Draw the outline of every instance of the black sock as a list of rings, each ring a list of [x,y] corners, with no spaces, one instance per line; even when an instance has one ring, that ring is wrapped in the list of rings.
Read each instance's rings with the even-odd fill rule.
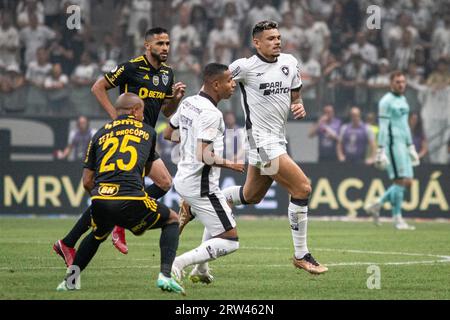
[[[94,233],[92,231],[89,235],[84,238],[80,245],[75,257],[73,264],[74,265],[79,267],[82,272],[89,263],[96,253],[102,241],[95,239]]]
[[[89,206],[76,223],[72,229],[66,236],[62,241],[65,245],[69,247],[74,248],[77,242],[85,232],[87,232],[91,225],[91,206]]]
[[[160,239],[160,244],[161,266],[161,273],[167,277],[171,277],[171,270],[173,262],[176,256],[176,252],[178,247],[179,237],[179,223],[173,223],[162,227]]]
[[[162,189],[158,186],[155,184],[153,184],[151,185],[145,189],[145,191],[150,197],[154,199],[158,199],[164,196],[168,191],[166,191]]]

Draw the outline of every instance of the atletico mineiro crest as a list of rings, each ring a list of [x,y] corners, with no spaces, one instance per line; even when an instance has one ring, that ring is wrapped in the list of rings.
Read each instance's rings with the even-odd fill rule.
[[[163,74],[161,77],[164,84],[165,85],[167,85],[169,81],[169,77],[167,75]]]

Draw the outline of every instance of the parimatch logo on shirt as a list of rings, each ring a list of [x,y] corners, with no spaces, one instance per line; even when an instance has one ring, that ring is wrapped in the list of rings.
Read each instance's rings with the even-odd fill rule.
[[[261,83],[260,86],[260,90],[264,90],[263,95],[265,96],[279,94],[285,94],[289,93],[290,89],[289,87],[282,87],[283,83],[282,81],[278,81],[278,82],[265,83]]]

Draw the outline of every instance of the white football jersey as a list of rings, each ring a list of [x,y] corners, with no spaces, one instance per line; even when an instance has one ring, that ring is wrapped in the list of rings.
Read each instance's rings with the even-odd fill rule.
[[[198,141],[212,143],[215,154],[222,155],[224,146],[223,138],[224,134],[225,126],[222,113],[216,106],[213,99],[201,91],[198,95],[192,96],[183,100],[174,116],[170,120],[170,125],[175,129],[179,129],[180,135],[180,160],[174,182],[175,188],[178,192],[195,196],[206,196],[211,193],[219,191],[220,168],[207,165],[197,159],[197,155]]]
[[[246,117],[246,127],[250,144],[250,148],[254,148],[252,141],[253,138],[257,148],[264,147],[271,144],[278,143],[287,143],[286,138],[286,124],[290,110],[291,102],[291,90],[299,89],[302,85],[298,62],[296,58],[289,54],[281,54],[276,61],[270,62],[258,54],[251,57],[239,59],[232,63],[229,68],[232,73],[234,80],[239,84],[241,91],[242,104]]]

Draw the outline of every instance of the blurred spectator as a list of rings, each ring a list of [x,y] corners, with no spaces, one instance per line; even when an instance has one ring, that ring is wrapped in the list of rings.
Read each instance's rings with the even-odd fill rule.
[[[31,24],[31,16],[34,15],[36,16],[39,25],[43,25],[45,23],[44,16],[44,8],[43,4],[39,1],[35,0],[21,0],[18,4],[16,9],[17,17],[17,24],[21,30]]]
[[[269,0],[254,0],[250,9],[247,15],[247,26],[248,30],[252,29],[254,25],[260,21],[267,20],[271,20],[275,21],[279,23],[281,22],[281,16],[277,9],[273,6]]]
[[[343,5],[343,11],[345,12],[345,16],[344,17],[347,21],[347,22],[351,27],[353,31],[353,33],[356,33],[361,27],[361,22],[364,18],[365,20],[366,15],[361,15],[361,12],[366,12],[365,6],[363,10],[360,10],[360,0],[344,0],[346,1],[342,1]]]
[[[19,34],[20,36],[21,43],[25,48],[25,65],[28,65],[35,58],[37,49],[41,47],[46,47],[49,41],[55,37],[55,32],[46,26],[39,24],[37,16],[35,14],[31,14],[29,18],[30,22],[28,26],[22,29]]]
[[[390,78],[389,61],[384,58],[379,60],[377,71],[374,75],[370,77],[367,83],[368,89],[369,89],[371,105],[370,106],[370,111],[377,110],[378,103],[381,98],[386,94],[386,92],[390,90]],[[409,77],[408,80],[409,83]]]
[[[86,86],[90,87],[94,84],[98,77],[99,70],[98,69],[98,65],[92,61],[90,53],[86,51],[82,54],[81,59],[81,63],[75,69],[71,77],[71,80],[74,86]]]
[[[350,122],[343,125],[341,129],[337,146],[337,157],[340,162],[363,163],[369,164],[373,163],[376,150],[375,139],[372,130],[361,120],[361,110],[357,107],[352,107],[350,111]]]
[[[231,64],[233,61],[233,53],[235,49],[239,48],[240,44],[239,39],[239,34],[232,29],[224,29],[224,18],[220,17],[215,20],[215,27],[209,34],[207,45],[209,49],[209,55],[208,62],[214,62],[221,63],[227,65]]]
[[[392,60],[394,68],[404,71],[406,70],[410,62],[414,60],[415,49],[416,49],[414,44],[412,41],[412,37],[411,33],[407,30],[405,30],[402,35],[401,42],[400,40],[400,45],[396,47],[395,51],[393,53]]]
[[[67,114],[71,111],[68,106],[68,88],[69,81],[68,76],[62,73],[62,68],[60,64],[54,64],[52,68],[51,74],[47,76],[44,83],[44,87],[47,91],[48,103],[48,113],[52,115],[60,115]]]
[[[420,34],[427,32],[432,22],[430,3],[428,1],[418,0],[410,0],[410,5],[407,9],[408,14],[412,17],[412,21],[413,25],[417,27]]]
[[[304,24],[303,26],[305,35],[307,40],[311,45],[311,55],[315,60],[320,61],[322,56],[325,51],[329,50],[330,44],[330,31],[326,23],[322,21],[315,20],[311,14],[307,13],[304,16]]]
[[[316,59],[311,56],[311,47],[309,43],[305,41],[301,48],[301,65],[301,77],[303,85],[302,88],[302,97],[306,106],[311,110],[316,110],[317,96],[317,85],[319,82],[321,74],[321,67],[319,63]]]
[[[245,158],[245,147],[244,149],[245,141],[245,130],[237,126],[235,114],[229,111],[224,114],[225,131],[224,138],[224,158],[236,162],[244,162]]]
[[[324,19],[327,20],[331,15],[333,11],[333,0],[317,0],[313,1],[310,1],[310,12],[317,16],[319,16]]]
[[[415,112],[411,112],[409,116],[409,124],[411,131],[413,142],[418,153],[420,159],[422,159],[427,155],[428,151],[428,143],[424,132],[421,118],[419,113]]]
[[[84,116],[80,116],[77,121],[76,128],[71,130],[69,134],[68,144],[64,150],[57,150],[56,155],[57,159],[61,160],[65,159],[73,161],[83,161],[84,159],[87,148],[91,139],[94,135],[97,130],[90,128],[89,120]]]
[[[149,28],[148,25],[148,21],[145,19],[141,19],[138,23],[138,31],[134,34],[133,39],[134,52],[134,56],[138,56],[142,55],[145,51],[144,45],[145,41],[145,36],[146,32]],[[117,61],[119,60],[114,60]]]
[[[6,12],[0,12],[0,63],[6,66],[11,65],[18,64],[19,60],[19,35],[18,31],[12,24],[11,16]]]
[[[308,0],[283,0],[281,3],[279,11],[283,14],[287,13],[285,12],[290,12],[294,14],[294,19],[296,22],[300,22],[304,20],[304,15],[305,13],[310,11],[309,2]]]
[[[176,50],[176,54],[172,56],[172,66],[174,70],[177,81],[180,81],[188,84],[186,90],[185,96],[189,96],[199,92],[200,88],[200,84],[199,77],[201,73],[201,66],[198,61],[196,57],[192,54],[187,39],[183,38],[180,40],[178,49]]]
[[[173,26],[170,33],[171,37],[171,43],[172,51],[171,55],[175,53],[178,46],[181,38],[186,38],[193,53],[196,55],[199,53],[203,53],[204,48],[201,48],[201,44],[200,39],[198,32],[193,25],[190,24],[190,10],[188,6],[182,5],[179,14],[179,23]]]
[[[211,26],[210,27],[210,22],[207,15],[206,9],[200,5],[194,5],[191,10],[190,22],[192,26],[193,26],[198,33],[200,38],[199,39],[202,47],[205,46],[208,38],[208,34],[210,30]]]
[[[222,12],[223,10],[224,24],[224,28],[228,30],[232,30],[237,33],[239,33],[239,27],[240,27],[243,20],[243,16],[239,15],[237,7],[236,2],[232,1],[228,1],[224,4]]]
[[[102,45],[98,48],[97,54],[98,60],[100,64],[104,64],[107,60],[112,60],[119,61],[120,56],[121,52],[121,48],[117,45],[114,37],[111,32],[107,32],[104,36]],[[141,46],[143,42],[142,41]]]
[[[448,86],[450,85],[450,77],[449,62],[448,60],[444,58],[440,58],[437,64],[436,70],[431,73],[427,80],[427,86],[428,86],[433,90],[438,90],[443,89]]]
[[[410,40],[412,44],[416,44],[418,39],[418,31],[411,23],[411,17],[405,13],[401,13],[397,18],[398,24],[393,27],[388,33],[388,42],[387,46],[390,52],[394,52],[397,47],[401,42],[405,32],[408,31],[410,32]]]
[[[382,28],[382,40],[385,48],[389,48],[389,33],[394,27],[396,23],[397,18],[399,14],[399,11],[397,7],[397,0],[384,0],[379,6],[381,10],[380,15]]]
[[[70,99],[72,104],[76,106],[76,111],[78,114],[93,115],[97,115],[100,108],[92,107],[95,106],[95,99],[91,93],[91,87],[95,82],[99,75],[99,69],[97,64],[93,62],[90,53],[86,51],[82,55],[80,65],[77,66],[71,76],[72,89],[70,92]],[[117,63],[113,62],[108,71],[112,70]]]
[[[390,85],[390,77],[389,62],[387,59],[383,58],[379,60],[377,73],[376,73],[371,77],[369,78],[368,83],[369,88],[374,89],[381,89],[385,90],[389,89]]]
[[[55,25],[59,22],[60,16],[59,18],[60,13],[61,1],[57,0],[43,0],[44,11],[45,19],[45,25],[55,29]]]
[[[130,14],[130,18],[128,21],[128,25],[127,36],[133,36],[138,30],[138,24],[140,20],[144,19],[147,21],[147,25],[150,26],[152,25],[152,1],[148,0],[132,0],[131,3]]]
[[[342,88],[341,86],[342,92],[338,92],[343,96],[343,100],[345,103],[345,107],[356,102],[365,103],[366,93],[366,85],[368,74],[368,67],[363,61],[359,53],[351,56],[350,60],[345,66],[343,70],[343,78],[341,82]]]
[[[359,54],[364,62],[365,63],[371,66],[375,65],[378,61],[378,52],[375,46],[369,43],[364,32],[358,32],[356,35],[356,41],[349,46],[348,53],[350,57],[353,54]]]
[[[327,22],[330,32],[330,51],[334,54],[340,53],[342,49],[346,47],[351,40],[353,35],[353,31],[351,25],[345,17],[343,9],[343,4],[340,2],[335,2],[333,6],[332,12]]]
[[[314,124],[309,133],[310,138],[318,136],[319,142],[319,162],[330,161],[337,161],[337,157],[336,150],[341,124],[341,120],[335,116],[334,106],[328,105],[323,108],[323,113],[318,122]]]
[[[30,85],[29,86],[28,90],[26,103],[27,107],[27,113],[37,114],[45,116],[45,112],[47,108],[47,100],[45,92],[43,91],[45,79],[52,69],[51,63],[50,65],[47,51],[43,48],[39,48],[36,53],[36,59],[29,63],[26,73],[26,79]]]
[[[25,109],[24,91],[25,89],[25,78],[21,73],[18,64],[9,64],[6,68],[4,77],[0,77],[0,91],[2,94],[0,106],[0,110],[2,109],[1,102],[3,105],[3,110],[7,112],[23,112]]]
[[[282,37],[282,52],[287,53],[294,55],[298,59],[300,59],[299,51],[300,45],[306,41],[306,38],[301,28],[295,24],[294,15],[292,12],[287,12],[283,14],[283,21],[281,25],[279,30]]]
[[[435,29],[432,35],[431,50],[431,55],[433,60],[436,61],[443,56],[450,56],[450,13],[444,14],[444,25]]]
[[[63,70],[63,73],[67,74],[71,74],[75,66],[75,58],[73,49],[71,48],[72,42],[68,39],[64,39],[61,32],[57,29],[55,32],[55,38],[51,42],[49,46],[48,50],[50,54],[50,61],[53,65],[57,63],[61,65]]]

